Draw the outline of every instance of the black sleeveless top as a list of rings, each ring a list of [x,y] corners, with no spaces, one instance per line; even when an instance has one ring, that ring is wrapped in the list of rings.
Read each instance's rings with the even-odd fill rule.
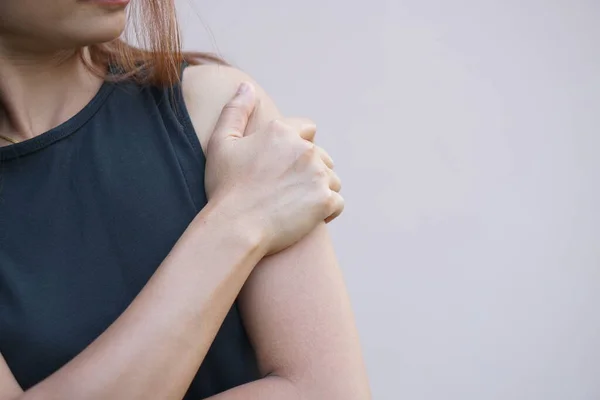
[[[127,307],[149,279],[194,217],[207,202],[204,190],[204,156],[184,104],[180,86],[165,89],[139,86],[133,82],[113,83],[106,82],[85,108],[67,122],[35,138],[0,149],[0,351],[20,385],[26,389],[47,377],[79,353],[108,327]],[[238,310],[235,304],[228,314],[185,399],[199,400],[259,378],[255,357],[242,324]]]

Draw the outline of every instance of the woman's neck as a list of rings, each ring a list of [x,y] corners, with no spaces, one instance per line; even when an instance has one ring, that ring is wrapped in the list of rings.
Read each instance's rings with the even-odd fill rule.
[[[21,53],[11,50],[9,46],[4,45],[0,36],[0,135],[17,142],[32,138],[57,126],[66,121],[82,109],[96,94],[102,83],[102,79],[96,76],[86,68],[80,56],[74,52],[67,55],[63,53],[46,54],[30,53]],[[4,140],[0,140],[0,146],[10,144]]]

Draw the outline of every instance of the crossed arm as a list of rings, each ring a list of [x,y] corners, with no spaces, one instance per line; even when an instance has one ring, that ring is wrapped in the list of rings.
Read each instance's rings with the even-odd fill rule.
[[[282,252],[262,260],[255,269],[241,291],[239,301],[245,326],[258,356],[260,368],[265,378],[214,397],[210,400],[293,399],[369,400],[370,393],[353,315],[341,272],[336,259],[326,225],[322,224],[300,242]],[[184,92],[188,109],[201,143],[205,149],[220,110],[235,91],[240,82],[251,80],[247,75],[233,68],[218,66],[189,67],[184,78]],[[256,84],[259,104],[248,126],[248,132],[258,131],[272,120],[281,117],[281,113],[268,95]]]
[[[240,237],[223,229],[220,214],[208,207],[203,210],[132,304],[114,324],[78,356],[54,374],[26,392],[21,389],[0,354],[0,400],[17,400],[73,398],[90,399],[117,398],[181,398],[207,351],[233,300],[238,297],[244,323],[257,355],[263,378],[212,397],[209,400],[269,400],[273,399],[308,400],[369,400],[370,394],[350,305],[325,224],[319,226],[301,241],[284,251],[261,260],[244,226],[239,226]],[[245,74],[228,67],[200,66],[187,68],[184,80],[184,93],[187,107],[201,142],[204,148],[221,110],[242,80],[250,80]],[[259,88],[260,106],[253,116],[248,130],[256,129],[280,116],[279,112],[267,95]],[[200,254],[211,259],[211,267],[199,270],[196,261]],[[171,287],[177,287],[177,293],[164,294]]]

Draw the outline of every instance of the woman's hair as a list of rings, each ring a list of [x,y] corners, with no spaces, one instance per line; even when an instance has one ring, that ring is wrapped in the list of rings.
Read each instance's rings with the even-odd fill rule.
[[[104,77],[107,66],[111,65],[118,72],[109,76],[110,80],[117,80],[132,79],[140,83],[161,86],[171,86],[180,81],[181,68],[183,61],[191,64],[214,63],[226,65],[225,61],[212,53],[190,52],[182,52],[180,34],[173,0],[134,0],[130,5],[128,17],[128,26],[127,33],[132,34],[137,46],[132,45],[121,39],[117,39],[111,42],[89,46],[89,61],[85,60],[88,68]]]

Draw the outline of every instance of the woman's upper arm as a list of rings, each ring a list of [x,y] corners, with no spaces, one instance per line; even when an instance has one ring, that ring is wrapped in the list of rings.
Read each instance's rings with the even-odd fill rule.
[[[266,375],[276,375],[290,380],[303,391],[308,391],[306,398],[358,400],[370,399],[369,389],[353,315],[344,283],[325,224],[322,224],[301,241],[284,251],[262,260],[252,273],[240,294],[239,303],[246,328],[257,354],[261,371]],[[190,67],[184,78],[183,89],[187,107],[203,148],[206,148],[210,135],[223,106],[232,97],[240,83],[251,79],[245,74],[232,68],[219,66]],[[257,86],[259,104],[248,128],[250,132],[263,127],[270,121],[281,116],[276,106],[261,88]]]
[[[261,129],[271,120],[280,117],[279,111],[275,104],[266,94],[263,89],[246,74],[234,68],[221,65],[202,65],[198,66],[191,66],[185,69],[183,79],[182,89],[186,107],[203,150],[206,151],[208,142],[223,108],[236,92],[240,84],[245,81],[254,83],[256,89],[257,99],[256,107],[248,125],[247,130],[251,132]],[[265,116],[269,116],[268,120]]]
[[[370,398],[369,389],[353,315],[344,282],[324,223],[298,243],[282,252],[262,260],[253,272],[240,294],[240,305],[245,325],[257,354],[261,371],[288,378],[303,391],[308,391],[306,398],[361,400]]]
[[[16,399],[24,393],[14,377],[1,353],[0,355],[0,400],[11,400]]]

